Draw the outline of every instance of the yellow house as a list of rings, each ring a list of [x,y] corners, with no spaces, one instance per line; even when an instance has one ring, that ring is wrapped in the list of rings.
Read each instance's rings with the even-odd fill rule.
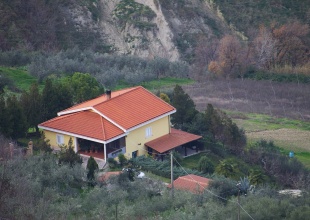
[[[71,137],[75,152],[103,159],[114,158],[121,152],[128,158],[134,157],[147,154],[158,154],[163,153],[182,145],[201,138],[201,136],[191,134],[171,128],[170,125],[170,115],[176,112],[175,108],[140,86],[112,92],[108,91],[103,95],[94,99],[81,103],[58,113],[57,117],[39,124],[39,128],[44,130],[46,138],[50,140],[52,148],[57,149],[61,145],[67,145]]]

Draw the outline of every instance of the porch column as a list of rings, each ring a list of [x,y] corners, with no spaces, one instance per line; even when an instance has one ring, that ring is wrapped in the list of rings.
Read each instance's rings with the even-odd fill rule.
[[[104,142],[104,155],[105,161],[107,161],[106,148],[106,144]]]
[[[77,139],[78,138],[74,137],[74,150],[76,154],[78,151],[78,146]]]

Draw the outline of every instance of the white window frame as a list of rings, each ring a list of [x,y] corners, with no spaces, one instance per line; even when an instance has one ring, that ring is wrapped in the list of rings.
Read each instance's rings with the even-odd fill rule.
[[[64,135],[58,134],[56,134],[56,143],[59,145],[63,145],[64,143]]]
[[[152,128],[151,127],[147,127],[145,130],[145,137],[147,138],[152,136]]]

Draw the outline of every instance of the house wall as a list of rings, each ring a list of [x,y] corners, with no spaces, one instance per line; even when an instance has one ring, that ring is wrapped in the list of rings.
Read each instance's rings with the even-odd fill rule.
[[[131,158],[132,156],[132,152],[137,151],[139,151],[138,152],[137,156],[146,155],[147,153],[147,148],[143,145],[147,142],[162,136],[168,134],[170,130],[170,118],[171,117],[167,116],[163,118],[146,125],[139,128],[130,132],[127,136],[126,139],[126,154],[125,154],[127,158]],[[152,135],[148,137],[146,137],[146,130],[147,128],[151,128],[152,132],[151,131]]]
[[[53,132],[51,131],[44,130],[45,136],[46,141],[48,138],[50,144],[53,149],[60,149],[58,144],[57,143],[57,134],[61,135],[63,136],[64,144],[64,145],[68,145],[68,143],[70,139],[71,136],[73,143],[73,148],[75,145],[75,141],[76,139],[72,136],[67,135]]]

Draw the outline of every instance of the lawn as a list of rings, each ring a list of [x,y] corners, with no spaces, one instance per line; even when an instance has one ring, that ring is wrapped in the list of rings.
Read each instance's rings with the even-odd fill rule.
[[[310,122],[296,120],[285,118],[278,118],[260,114],[249,114],[243,113],[227,112],[232,117],[234,122],[245,130],[247,138],[249,143],[257,141],[263,139],[267,140],[271,140],[278,146],[283,149],[283,153],[287,154],[291,151],[295,151],[295,155],[306,167],[310,168]]]
[[[37,82],[37,79],[34,77],[28,74],[26,70],[22,68],[5,67],[1,67],[0,65],[0,74],[2,74],[5,76],[6,76],[12,80],[14,84],[14,86],[21,90],[28,90],[33,83]],[[40,86],[43,87],[43,85]]]

